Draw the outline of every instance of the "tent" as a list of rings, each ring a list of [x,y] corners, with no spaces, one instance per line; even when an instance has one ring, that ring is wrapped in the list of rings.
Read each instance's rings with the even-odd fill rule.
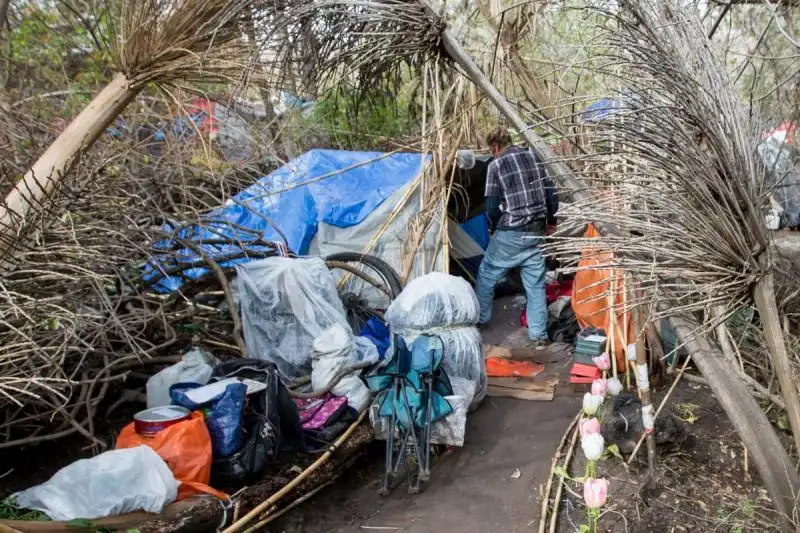
[[[163,227],[183,240],[206,241],[223,237],[225,244],[202,244],[201,249],[211,258],[226,258],[242,251],[257,251],[254,234],[262,241],[284,241],[291,251],[299,255],[327,255],[344,251],[366,253],[381,258],[402,274],[404,269],[403,259],[409,222],[420,210],[419,187],[423,170],[431,158],[418,153],[385,153],[314,149],[298,157],[241,191],[223,205],[201,216],[201,223],[183,226],[173,223]],[[409,279],[434,270],[444,270],[446,259],[442,254],[441,219],[430,224],[413,260]],[[476,267],[483,250],[470,234],[474,225],[468,222],[467,231],[448,217],[448,230],[451,241],[450,256]],[[146,278],[167,270],[177,261],[175,253],[154,258],[146,267]],[[183,281],[177,276],[167,276],[156,285],[163,293],[179,289]],[[196,252],[187,247],[176,255],[181,264],[204,264]],[[203,265],[183,273],[191,279],[201,277],[209,272]],[[219,261],[222,267],[250,260],[240,252],[236,259]]]

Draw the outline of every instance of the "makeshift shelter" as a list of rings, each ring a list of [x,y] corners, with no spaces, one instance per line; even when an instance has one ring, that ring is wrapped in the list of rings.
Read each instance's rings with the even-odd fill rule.
[[[407,228],[413,217],[420,212],[420,186],[424,168],[430,159],[418,153],[377,153],[318,149],[307,152],[259,180],[233,197],[224,205],[204,215],[199,222],[184,226],[171,221],[166,227],[179,239],[207,242],[216,238],[221,244],[201,244],[200,249],[211,258],[216,258],[223,267],[248,261],[269,241],[279,241],[295,254],[327,256],[339,252],[365,253],[382,259],[400,273],[405,260]],[[427,272],[446,269],[440,218],[430,223],[414,256],[409,279]],[[475,258],[482,256],[482,249],[469,234],[456,223],[447,225],[451,240],[450,256],[475,265]],[[175,254],[168,258],[156,257],[146,267],[148,277],[164,276],[157,287],[164,292],[175,290],[183,283],[180,277],[165,275],[174,268]],[[183,266],[183,275],[195,280],[209,273],[197,251],[187,246],[176,258]],[[186,263],[197,263],[199,267],[186,272]]]

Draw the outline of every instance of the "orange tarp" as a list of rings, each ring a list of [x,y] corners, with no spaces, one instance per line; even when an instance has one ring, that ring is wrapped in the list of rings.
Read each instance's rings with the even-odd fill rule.
[[[588,245],[582,252],[579,264],[580,269],[576,274],[573,287],[572,307],[581,328],[592,327],[603,329],[611,339],[611,317],[609,292],[612,269],[592,268],[610,264],[613,257],[613,252]],[[617,367],[621,373],[625,371],[625,352],[628,340],[632,338],[632,325],[629,313],[626,319],[622,310],[624,306],[623,275],[617,270],[615,277],[615,295],[614,308],[620,310],[616,314],[616,327],[613,346],[609,345],[609,353],[613,352],[616,357]],[[584,238],[597,238],[601,235],[593,225],[589,223]],[[626,323],[627,331],[622,334]]]

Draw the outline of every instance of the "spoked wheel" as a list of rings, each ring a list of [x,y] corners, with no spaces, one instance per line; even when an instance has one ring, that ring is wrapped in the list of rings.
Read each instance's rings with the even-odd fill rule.
[[[383,313],[389,305],[402,291],[403,285],[398,274],[388,263],[374,256],[351,252],[343,252],[330,255],[325,258],[326,264],[336,277],[340,296],[347,313],[348,321],[356,334],[361,331],[367,321],[374,316],[383,317]]]

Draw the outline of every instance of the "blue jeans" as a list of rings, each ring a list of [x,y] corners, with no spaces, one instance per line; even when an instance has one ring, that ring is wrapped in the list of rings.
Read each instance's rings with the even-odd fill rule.
[[[536,233],[520,231],[498,230],[492,237],[485,253],[479,269],[476,292],[480,307],[480,324],[488,323],[491,318],[495,286],[512,268],[521,267],[521,276],[527,299],[528,336],[533,340],[547,340],[548,313],[545,292],[545,260],[538,248],[544,237]]]

